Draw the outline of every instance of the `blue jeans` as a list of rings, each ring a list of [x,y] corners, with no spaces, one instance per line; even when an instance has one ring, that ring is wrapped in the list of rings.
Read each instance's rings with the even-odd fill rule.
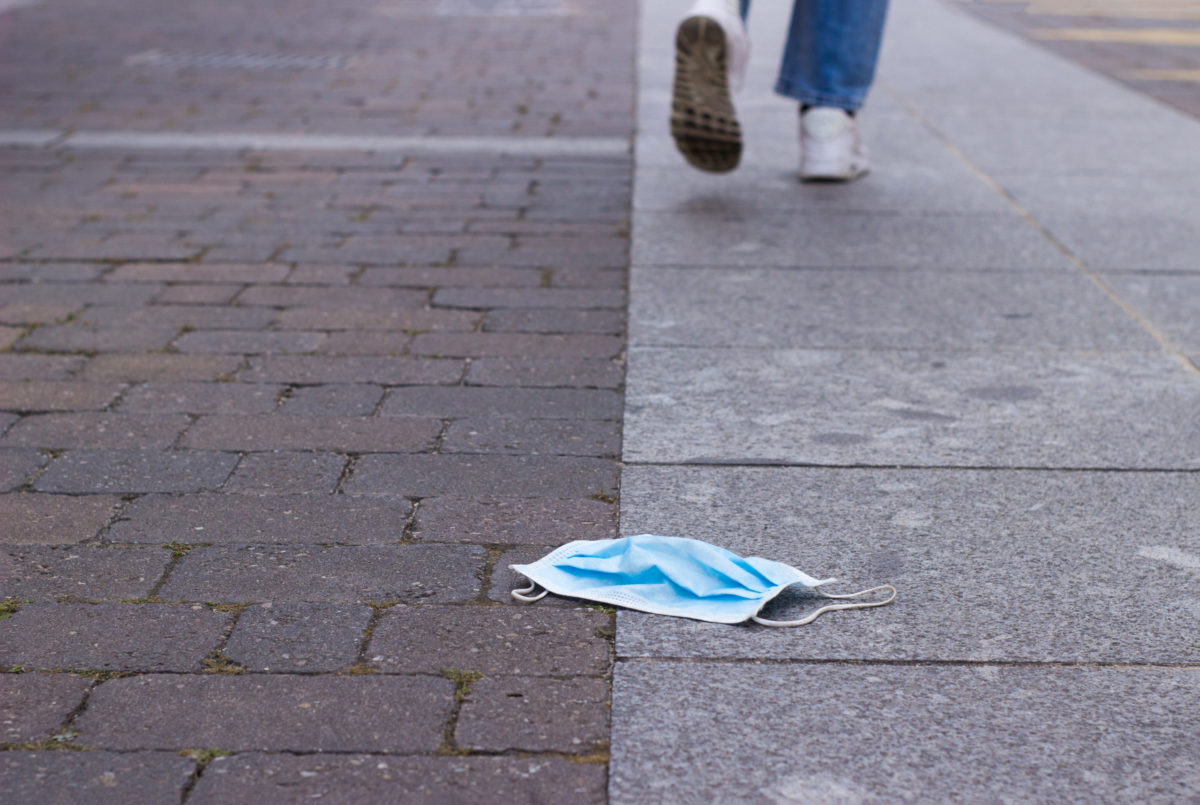
[[[791,22],[775,91],[804,105],[840,107],[852,113],[861,107],[874,76],[887,9],[887,0],[794,0]],[[739,0],[744,19],[749,11],[750,0]]]

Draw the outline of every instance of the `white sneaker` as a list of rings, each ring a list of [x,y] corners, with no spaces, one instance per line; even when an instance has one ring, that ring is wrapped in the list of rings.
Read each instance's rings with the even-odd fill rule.
[[[850,181],[868,172],[867,150],[859,137],[855,119],[844,110],[836,107],[811,107],[800,115],[800,132],[801,154],[800,178],[804,181]]]
[[[676,30],[676,66],[670,122],[670,130],[678,149],[690,164],[699,169],[711,172],[728,172],[738,165],[742,149],[742,137],[730,91],[741,87],[749,52],[749,40],[735,0],[698,0]]]

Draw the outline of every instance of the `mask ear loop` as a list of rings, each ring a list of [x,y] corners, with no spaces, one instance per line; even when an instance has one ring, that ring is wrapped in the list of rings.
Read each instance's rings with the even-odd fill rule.
[[[765,619],[756,615],[751,617],[754,622],[764,626],[775,627],[789,627],[809,624],[822,614],[829,611],[871,608],[887,605],[896,598],[896,589],[891,584],[887,584],[850,594],[824,594],[824,597],[834,599],[855,599],[882,590],[891,590],[891,595],[883,601],[825,605],[801,619],[790,621],[780,621]]]
[[[537,588],[536,582],[531,582],[529,586],[525,588],[515,589],[510,592],[512,598],[523,602],[530,603],[538,601],[545,597],[549,590],[543,589],[539,594],[531,595]]]

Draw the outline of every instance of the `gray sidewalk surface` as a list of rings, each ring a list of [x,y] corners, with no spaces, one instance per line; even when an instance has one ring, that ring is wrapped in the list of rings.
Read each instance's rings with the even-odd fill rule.
[[[614,802],[1183,801],[1200,796],[1200,187],[1200,123],[935,0],[895,0],[878,84],[860,119],[873,154],[874,172],[851,187],[797,185],[795,108],[769,95],[788,4],[756,3],[750,15],[754,54],[741,108],[748,145],[741,169],[726,178],[689,173],[674,154],[662,120],[671,78],[671,34],[679,12],[668,4],[643,4],[621,531],[687,534],[839,579],[838,592],[892,582],[900,597],[884,609],[829,614],[796,630],[738,629],[627,612],[618,615],[610,793]],[[812,602],[795,596],[770,609],[773,618],[803,612]]]

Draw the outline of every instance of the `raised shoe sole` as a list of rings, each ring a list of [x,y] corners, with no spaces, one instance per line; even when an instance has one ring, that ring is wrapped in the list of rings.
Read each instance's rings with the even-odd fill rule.
[[[730,94],[729,71],[730,50],[725,32],[717,20],[704,16],[692,16],[683,20],[679,26],[676,38],[676,63],[670,123],[671,134],[679,151],[692,166],[707,172],[729,172],[738,166],[742,151],[742,135]]]

